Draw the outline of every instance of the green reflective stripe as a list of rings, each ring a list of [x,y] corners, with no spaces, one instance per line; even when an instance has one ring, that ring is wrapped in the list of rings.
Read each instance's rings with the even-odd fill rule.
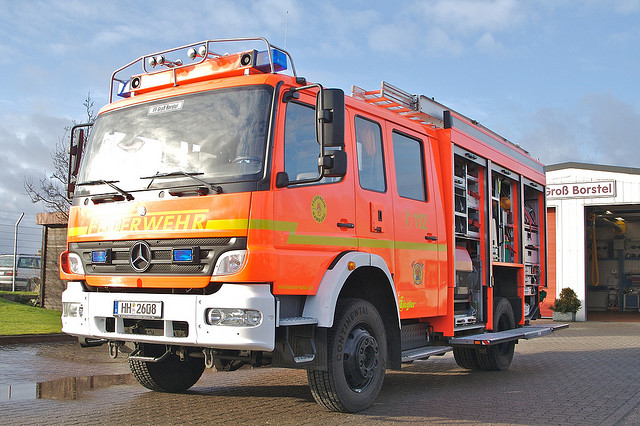
[[[296,234],[298,223],[294,222],[278,221],[263,219],[251,219],[249,222],[249,229],[258,230],[266,230],[278,232],[288,232],[289,234],[287,241],[288,244],[304,245],[329,246],[349,248],[352,247],[394,249],[428,251],[435,251],[446,252],[447,244],[436,244],[430,243],[397,241],[380,239],[375,239],[351,237],[325,236]]]
[[[394,241],[392,240],[372,239],[360,238],[358,242],[359,247],[371,248],[375,248],[394,249]]]
[[[262,219],[251,219],[249,223],[249,229],[268,230],[280,232],[295,232],[298,224],[294,222],[277,221]]]
[[[397,241],[395,245],[395,249],[410,250],[433,251],[442,251],[442,252],[446,251],[447,245],[445,244],[424,243],[420,242],[407,242]]]
[[[289,244],[312,245],[337,246],[338,247],[356,247],[357,239],[354,237],[339,237],[323,236],[299,235],[293,233],[288,236],[287,243]]]

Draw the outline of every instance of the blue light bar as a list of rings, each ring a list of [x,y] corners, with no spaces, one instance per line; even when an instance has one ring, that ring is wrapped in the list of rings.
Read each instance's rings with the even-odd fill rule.
[[[194,250],[192,249],[174,249],[173,252],[173,261],[176,262],[193,262],[194,260]]]
[[[285,54],[281,51],[276,49],[271,49],[274,66],[274,71],[277,72],[282,71],[287,69],[287,58]],[[268,53],[266,50],[257,52],[255,68],[263,72],[271,72],[271,70]]]
[[[118,86],[118,90],[117,95],[124,98],[129,98],[131,94],[131,89],[130,84],[131,80],[127,80],[126,82],[120,82]]]
[[[109,249],[104,249],[106,250],[96,250],[91,252],[92,258],[92,263],[99,263],[103,264],[110,263],[111,259],[111,254]]]

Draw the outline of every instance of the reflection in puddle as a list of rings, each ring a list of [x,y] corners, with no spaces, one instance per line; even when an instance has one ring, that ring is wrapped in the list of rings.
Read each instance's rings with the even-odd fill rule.
[[[80,399],[84,392],[121,385],[137,383],[132,374],[128,374],[88,376],[84,377],[68,377],[45,382],[11,385],[4,385],[0,395],[0,402],[12,400],[13,401],[37,399],[72,400]]]

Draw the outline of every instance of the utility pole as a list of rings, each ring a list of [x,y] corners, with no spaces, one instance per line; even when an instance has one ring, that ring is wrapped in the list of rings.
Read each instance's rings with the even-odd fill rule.
[[[15,292],[15,283],[17,271],[17,244],[18,230],[18,226],[24,216],[24,212],[22,212],[15,225],[14,232],[14,243],[13,264],[12,287],[12,292]]]

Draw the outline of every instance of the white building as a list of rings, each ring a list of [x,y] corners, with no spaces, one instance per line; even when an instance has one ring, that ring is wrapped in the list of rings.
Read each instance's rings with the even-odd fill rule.
[[[580,322],[588,319],[589,312],[613,311],[622,312],[639,312],[638,297],[640,290],[640,169],[577,163],[563,163],[546,167],[547,183],[546,195],[548,218],[548,262],[549,299],[556,298],[563,287],[571,287],[582,301],[582,307],[575,318]]]

